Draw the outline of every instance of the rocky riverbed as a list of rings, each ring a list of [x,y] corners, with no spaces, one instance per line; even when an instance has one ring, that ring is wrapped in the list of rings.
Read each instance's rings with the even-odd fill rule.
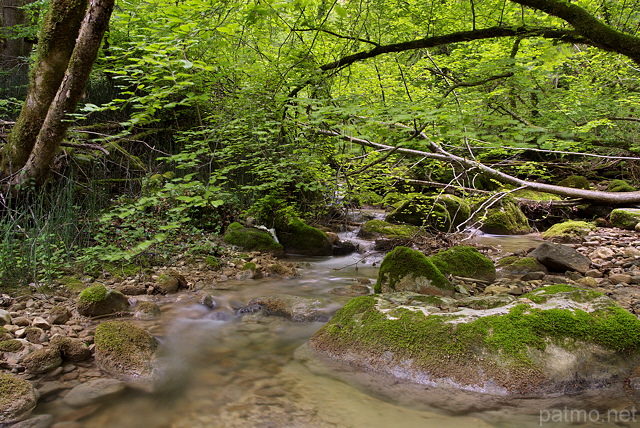
[[[289,321],[283,320],[280,308],[269,316],[264,312],[250,310],[249,299],[217,299],[214,291],[237,287],[239,282],[259,283],[261,277],[275,276],[285,278],[296,276],[298,272],[294,263],[284,262],[256,253],[228,260],[218,270],[203,264],[194,266],[187,263],[160,270],[151,275],[119,279],[105,277],[97,279],[108,287],[121,290],[128,295],[131,308],[114,316],[85,317],[78,314],[76,307],[76,295],[59,292],[18,297],[2,296],[0,315],[4,327],[2,341],[4,345],[0,370],[30,382],[39,391],[38,410],[56,409],[55,415],[41,414],[16,425],[26,427],[58,427],[83,426],[79,421],[98,411],[106,398],[123,393],[127,388],[124,382],[110,378],[98,369],[92,356],[96,326],[108,318],[132,320],[159,337],[166,336],[166,318],[155,318],[136,311],[140,302],[152,302],[165,312],[174,302],[192,303],[192,318],[204,317],[210,319],[214,309],[217,317],[233,317],[244,309],[246,320],[245,328],[262,331],[268,335],[278,330],[276,324]],[[521,295],[544,284],[567,283],[590,288],[608,295],[633,314],[640,314],[640,239],[637,232],[611,228],[600,228],[573,243],[565,243],[591,259],[592,265],[583,273],[571,272],[564,274],[528,268],[526,272],[504,269],[492,283],[452,277],[459,291],[470,295],[499,294]],[[538,243],[536,235],[525,238],[500,237],[497,242],[480,238],[473,245],[496,262],[513,255],[526,256],[526,247],[533,247]],[[242,411],[259,419],[260,412],[247,403],[257,400],[279,402],[281,385],[271,385],[266,377],[260,384],[259,393],[241,394],[235,398],[236,407],[225,407],[231,415]],[[310,415],[313,409],[292,407],[277,416],[276,409],[272,413],[273,421],[295,421],[294,426],[324,426]],[[368,278],[362,277],[351,285],[338,288],[337,294],[346,294],[343,303],[352,295],[367,293],[371,287]],[[310,334],[338,307],[334,305],[323,305],[317,318],[308,318],[311,322],[301,335]],[[159,284],[162,276],[181,275],[185,279],[174,291],[163,294]],[[26,356],[38,350],[57,348],[53,355],[33,361]],[[260,349],[247,343],[248,359],[254,358]],[[509,248],[509,239],[522,239],[516,251]],[[55,336],[68,338],[72,344],[62,348]],[[80,343],[86,344],[89,354],[72,347]],[[256,289],[252,297],[264,296],[261,290]],[[287,350],[289,357],[278,356],[273,358],[292,358],[292,350]],[[241,339],[233,336],[232,342]],[[237,381],[249,382],[248,378]]]

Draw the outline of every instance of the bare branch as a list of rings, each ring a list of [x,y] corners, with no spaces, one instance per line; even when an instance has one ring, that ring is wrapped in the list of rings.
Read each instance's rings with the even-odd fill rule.
[[[356,37],[342,35],[329,30],[324,29],[320,28],[311,28],[299,29],[293,28],[292,31],[299,32],[318,31],[326,33],[335,36],[335,37],[345,39],[357,41],[365,43],[370,44],[377,47],[381,44],[369,40]]]

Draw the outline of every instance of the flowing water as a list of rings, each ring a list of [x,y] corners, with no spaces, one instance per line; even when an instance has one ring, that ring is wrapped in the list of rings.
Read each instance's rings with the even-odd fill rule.
[[[237,316],[234,309],[255,297],[281,293],[323,299],[328,312],[327,317],[350,298],[328,293],[333,288],[375,279],[381,255],[358,255],[308,260],[299,278],[285,280],[269,278],[224,283],[225,289],[211,290],[218,307],[212,310],[177,296],[163,303],[161,319],[153,321],[133,321],[161,338],[163,359],[167,367],[167,385],[162,391],[153,394],[131,391],[110,402],[82,421],[82,426],[89,428],[121,427],[178,428],[213,427],[290,427],[313,428],[335,427],[356,428],[502,427],[541,426],[540,410],[561,405],[563,399],[558,397],[540,401],[504,402],[499,398],[400,383],[394,380],[354,373],[343,367],[330,366],[308,357],[304,344],[323,322],[297,323],[275,317]],[[58,414],[65,411],[61,403],[56,403]],[[602,400],[602,397],[591,397],[586,400]],[[557,423],[546,426],[565,426]]]

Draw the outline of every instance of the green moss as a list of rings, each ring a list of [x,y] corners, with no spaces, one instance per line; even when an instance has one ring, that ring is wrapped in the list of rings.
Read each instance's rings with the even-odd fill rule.
[[[23,349],[24,348],[24,344],[18,340],[12,339],[8,340],[0,341],[0,351],[3,352],[17,352]]]
[[[635,226],[640,222],[640,209],[626,208],[617,208],[612,211],[610,215],[610,221],[613,226],[621,228],[630,230],[634,230]]]
[[[470,207],[468,203],[457,196],[446,194],[435,197],[419,194],[415,194],[410,199],[401,203],[396,210],[385,217],[388,222],[409,224],[417,226],[429,226],[441,231],[449,232],[469,218],[470,212]]]
[[[63,287],[70,291],[75,292],[79,292],[85,288],[85,284],[78,278],[73,276],[66,276],[59,279],[59,284]]]
[[[242,270],[252,270],[252,271],[257,269],[257,267],[256,263],[252,262],[248,262],[243,265]]]
[[[576,221],[571,220],[555,224],[542,233],[543,238],[548,239],[556,238],[567,239],[586,236],[591,231],[595,230],[596,228],[595,224],[582,221]]]
[[[381,220],[371,220],[363,224],[359,233],[359,236],[366,238],[372,238],[381,235],[390,238],[404,238],[408,239],[413,237],[420,232],[420,228],[416,226],[403,224],[405,225],[394,224]]]
[[[536,258],[530,257],[521,257],[523,258],[518,258],[511,263],[503,265],[503,270],[509,273],[522,274],[532,272],[548,272],[547,268],[539,262]]]
[[[535,303],[541,304],[547,302],[550,298],[559,293],[563,293],[567,294],[569,298],[577,302],[587,302],[603,296],[603,294],[589,289],[567,284],[556,284],[539,288],[523,295],[522,298],[527,298]]]
[[[607,191],[612,192],[627,192],[636,191],[636,189],[632,186],[625,180],[617,179],[619,180],[613,180],[608,184]]]
[[[553,194],[549,193],[536,191],[528,189],[520,189],[511,193],[512,196],[516,198],[520,198],[537,201],[544,201],[561,200],[562,198],[558,195]]]
[[[277,255],[281,255],[285,252],[283,246],[274,240],[270,233],[264,230],[244,227],[238,223],[233,223],[228,227],[224,237],[224,241],[231,245],[235,245],[247,251],[254,251],[269,252]]]
[[[503,267],[509,265],[513,263],[521,257],[515,256],[506,256],[508,257],[504,257],[498,260],[496,263],[498,266]]]
[[[505,234],[510,235],[527,233],[531,232],[528,220],[517,203],[513,198],[505,198],[488,210],[482,221],[481,230],[487,233],[496,234]]]
[[[81,292],[79,296],[79,300],[87,302],[99,302],[103,301],[106,297],[108,292],[107,288],[102,284],[97,284],[86,288]]]
[[[411,291],[426,292],[424,291],[419,291],[421,288],[430,289],[435,293],[430,292],[425,294],[435,294],[439,289],[445,294],[452,294],[453,287],[433,263],[432,261],[420,252],[403,246],[399,246],[385,256],[380,266],[377,282],[374,287],[375,293],[407,290]]]
[[[0,373],[0,407],[3,407],[17,399],[16,398],[24,396],[34,389],[29,382],[11,374],[4,373]]]
[[[438,269],[445,275],[452,275],[491,281],[495,280],[496,274],[496,268],[492,261],[482,254],[475,248],[468,246],[456,246],[446,250],[435,254],[429,258]]]
[[[205,263],[211,268],[215,270],[219,270],[221,267],[221,263],[219,259],[217,257],[213,256],[207,256],[205,259]]]
[[[104,353],[117,355],[121,358],[139,358],[141,353],[149,355],[153,353],[157,347],[158,343],[156,339],[143,329],[128,323],[119,321],[109,321],[100,324],[97,326],[94,339],[96,349]]]
[[[587,178],[583,176],[576,175],[572,175],[560,181],[558,184],[560,186],[575,188],[580,189],[588,189],[592,188]]]
[[[308,225],[298,218],[294,217],[290,217],[283,221],[282,219],[276,227],[277,236],[282,245],[286,250],[286,252],[296,254],[311,256],[322,256],[331,255],[333,251],[331,243],[325,233],[318,229]]]

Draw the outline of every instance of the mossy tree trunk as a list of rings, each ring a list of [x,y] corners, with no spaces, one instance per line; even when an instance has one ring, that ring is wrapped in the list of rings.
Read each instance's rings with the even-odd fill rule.
[[[66,115],[74,111],[85,87],[93,64],[96,58],[114,6],[114,0],[53,0],[40,32],[36,62],[32,71],[28,95],[16,124],[9,137],[9,142],[2,154],[2,171],[9,184],[18,185],[32,179],[36,185],[42,185],[48,177],[55,155],[63,140],[68,127],[68,122],[64,120]]]

